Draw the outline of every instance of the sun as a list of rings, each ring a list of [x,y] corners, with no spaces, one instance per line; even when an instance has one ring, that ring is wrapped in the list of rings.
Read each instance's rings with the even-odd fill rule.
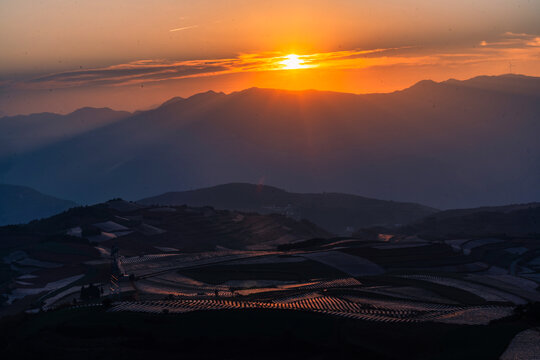
[[[309,67],[308,65],[304,64],[304,62],[298,55],[294,54],[290,54],[286,56],[285,55],[285,59],[279,63],[282,65],[282,69],[292,70],[293,69],[300,69]]]

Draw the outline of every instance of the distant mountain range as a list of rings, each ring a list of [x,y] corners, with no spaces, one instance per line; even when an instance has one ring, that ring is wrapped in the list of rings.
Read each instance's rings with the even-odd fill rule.
[[[381,199],[420,203],[439,208],[457,208],[540,201],[540,78],[511,75],[493,77],[480,77],[464,81],[452,80],[442,82],[422,81],[407,89],[387,94],[358,95],[315,91],[286,91],[254,88],[230,94],[207,92],[187,98],[173,98],[156,109],[129,114],[109,113],[109,120],[101,120],[98,113],[91,117],[102,125],[56,138],[51,137],[39,146],[29,146],[16,151],[0,149],[0,181],[26,185],[82,203],[93,203],[116,197],[137,199],[172,190],[196,188],[231,182],[265,182],[297,192],[343,192]],[[24,138],[37,125],[33,122],[19,135]],[[0,134],[5,133],[4,117],[0,122]],[[18,123],[24,124],[28,117],[19,117]],[[48,124],[44,118],[37,123]]]
[[[25,223],[35,219],[45,218],[54,215],[77,205],[77,204],[71,201],[59,199],[51,196],[46,195],[27,187],[11,185],[0,184],[0,226],[4,225]]]
[[[304,218],[333,233],[342,233],[364,227],[377,225],[390,226],[397,224],[406,224],[435,213],[436,209],[417,204],[377,200],[348,194],[332,193],[306,194],[288,192],[271,186],[235,183],[195,190],[180,192],[171,192],[153,197],[143,199],[137,202],[146,205],[169,205],[212,206],[219,209],[236,210],[261,213],[278,213],[297,218]]]
[[[120,119],[127,117],[130,113],[122,111],[116,111],[106,108],[83,108],[66,115],[62,115],[50,113],[41,113],[37,114],[5,117],[0,118],[0,159],[10,155],[12,156],[30,151],[53,143],[58,141],[91,131],[98,128],[112,123]]]

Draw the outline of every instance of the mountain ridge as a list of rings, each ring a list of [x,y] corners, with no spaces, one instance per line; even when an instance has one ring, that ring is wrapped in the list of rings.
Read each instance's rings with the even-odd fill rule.
[[[229,94],[211,93],[172,102],[152,110],[140,112],[93,130],[4,161],[0,169],[0,180],[31,186],[83,203],[98,202],[117,196],[130,199],[138,199],[170,190],[212,186],[217,183],[243,182],[256,183],[262,178],[276,186],[298,192],[342,192],[398,201],[421,203],[441,209],[523,202],[539,200],[540,162],[540,147],[538,143],[540,105],[534,96],[446,84],[425,82],[419,86],[395,93],[361,95],[314,91],[297,92],[256,89]],[[526,78],[536,83],[540,78]]]
[[[0,118],[0,158],[16,154],[23,153],[37,149],[71,137],[91,131],[115,122],[132,114],[128,112],[113,110],[109,108],[84,107],[67,114],[59,114],[47,112],[24,115],[6,116]]]
[[[343,233],[365,227],[378,225],[387,226],[393,226],[397,224],[406,224],[432,214],[439,210],[418,204],[378,200],[355,195],[340,193],[293,193],[273,186],[242,183],[229,183],[206,188],[180,192],[170,192],[136,201],[144,205],[168,205],[211,206],[221,209],[270,213],[276,212],[299,218],[304,218],[334,233]]]
[[[220,91],[209,90],[196,93],[186,97],[180,96],[174,96],[151,108],[140,109],[130,112],[123,110],[117,110],[107,106],[102,107],[86,106],[76,109],[68,113],[64,114],[53,112],[39,112],[27,114],[0,115],[0,121],[2,118],[21,117],[36,115],[57,115],[62,116],[71,115],[83,109],[98,110],[109,110],[115,112],[120,112],[134,115],[135,113],[151,111],[155,110],[163,106],[199,97],[199,95],[209,95],[226,96],[254,91],[263,90],[293,93],[316,93],[337,94],[359,96],[385,95],[399,93],[418,86],[429,85],[465,85],[477,83],[482,80],[496,84],[501,84],[501,80],[526,80],[532,82],[537,82],[535,91],[540,90],[540,77],[518,74],[508,73],[510,74],[492,75],[481,75],[462,80],[451,78],[441,81],[437,81],[430,79],[423,79],[405,88],[387,92],[359,93],[312,89],[293,90],[253,86],[242,90],[238,90],[227,93]],[[504,91],[510,91],[506,87]],[[534,96],[540,96],[536,92]],[[489,90],[484,88],[479,89]]]

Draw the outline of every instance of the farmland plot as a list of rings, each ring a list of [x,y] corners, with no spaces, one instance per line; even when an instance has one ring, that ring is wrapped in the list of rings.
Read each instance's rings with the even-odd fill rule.
[[[449,245],[455,250],[461,250],[463,244],[470,240],[471,239],[451,239],[453,240],[449,240],[443,241],[448,245]]]
[[[471,272],[475,272],[484,271],[489,269],[489,265],[485,263],[481,262],[475,262],[473,263],[468,263],[451,265],[437,266],[422,268],[420,269],[427,270],[433,272],[447,272],[454,273]]]
[[[328,251],[326,252],[307,253],[300,255],[309,259],[317,261],[335,268],[352,276],[361,276],[382,274],[384,271],[380,266],[366,259],[337,251]]]
[[[446,286],[453,287],[472,293],[481,297],[487,301],[500,302],[511,302],[517,305],[525,304],[528,302],[521,298],[512,294],[486,286],[469,282],[463,280],[429,275],[404,275],[400,277],[420,280],[427,281]]]
[[[392,297],[410,300],[443,303],[456,303],[449,299],[440,296],[431,291],[415,287],[407,286],[399,287],[401,286],[374,286],[372,287],[366,287],[362,288],[362,292],[367,292],[384,295]]]
[[[511,293],[528,300],[533,301],[540,301],[540,294],[536,290],[537,284],[533,281],[509,275],[481,275],[471,274],[466,277],[475,282],[480,283],[503,290],[504,291]]]
[[[272,309],[309,311],[360,320],[384,322],[413,322],[434,321],[449,322],[463,324],[482,324],[501,317],[509,315],[512,311],[512,307],[478,307],[464,308],[435,305],[428,310],[392,303],[385,306],[367,306],[361,303],[353,302],[330,296],[318,296],[315,294],[297,299],[286,299],[282,302],[247,301],[208,299],[192,300],[188,299],[153,301],[125,302],[117,302],[109,311],[114,312],[125,311],[159,313],[183,313],[192,311],[238,309]]]
[[[429,245],[429,243],[425,242],[421,242],[423,243],[384,243],[379,245],[375,245],[371,246],[373,248],[382,250],[387,249],[393,249],[410,248],[414,248],[421,247]]]
[[[47,283],[43,288],[15,288],[8,296],[7,303],[11,304],[14,300],[23,298],[29,295],[39,294],[43,292],[47,292],[62,288],[82,278],[84,274],[80,275],[77,275],[62,279],[53,282]]]
[[[132,257],[131,260],[124,263],[124,259],[122,262],[127,273],[139,276],[153,276],[153,274],[183,268],[206,265],[251,257],[255,255],[262,255],[271,254],[274,252],[255,252],[229,251],[222,251],[188,254],[154,254],[158,255],[151,258],[152,261],[146,261],[147,257]]]
[[[258,264],[279,263],[286,263],[301,262],[306,261],[306,259],[298,256],[269,255],[267,256],[255,256],[248,258],[227,262],[228,265],[239,264]]]
[[[144,293],[153,294],[183,296],[193,297],[196,296],[215,296],[217,291],[218,296],[223,296],[230,297],[232,294],[228,287],[222,286],[194,286],[182,285],[172,282],[168,282],[163,279],[150,278],[148,279],[137,281],[136,286],[137,290]]]
[[[465,255],[469,255],[473,249],[483,246],[498,243],[505,241],[501,239],[489,238],[485,238],[487,239],[482,239],[472,240],[467,242],[463,245],[462,246],[463,251]]]
[[[470,325],[487,325],[493,320],[507,317],[513,314],[513,307],[472,307],[442,315],[432,319],[434,320],[445,323]]]

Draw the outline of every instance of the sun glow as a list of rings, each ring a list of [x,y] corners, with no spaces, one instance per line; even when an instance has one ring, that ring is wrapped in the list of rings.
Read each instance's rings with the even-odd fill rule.
[[[294,54],[290,54],[286,56],[285,55],[285,59],[279,63],[283,66],[282,69],[292,70],[293,69],[300,69],[309,67],[309,65],[306,65],[302,59],[298,55]]]

